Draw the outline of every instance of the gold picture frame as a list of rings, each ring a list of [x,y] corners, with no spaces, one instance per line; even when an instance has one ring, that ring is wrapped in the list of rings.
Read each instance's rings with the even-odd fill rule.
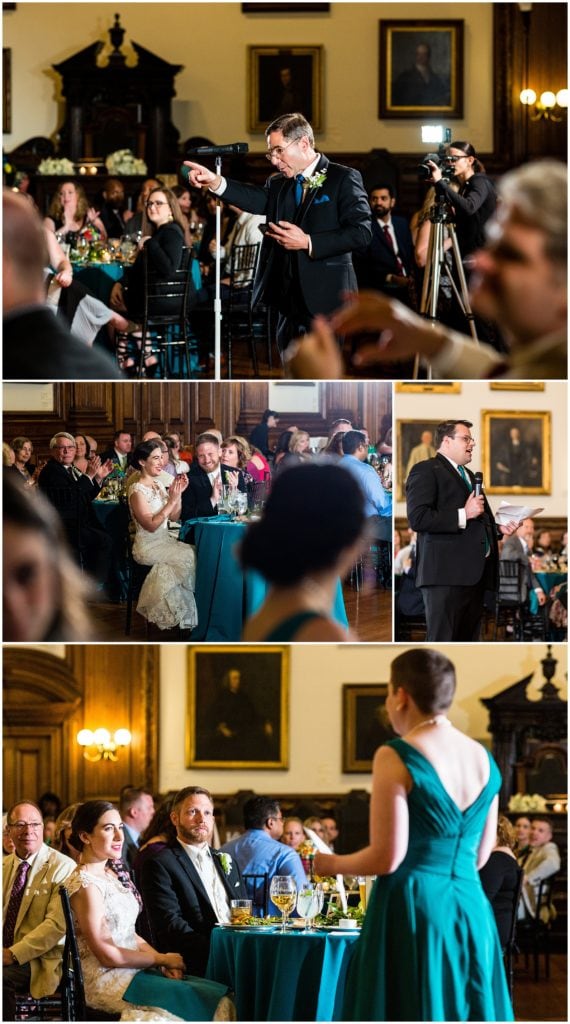
[[[545,381],[523,381],[505,380],[503,381],[489,381],[489,387],[491,391],[517,391],[540,392],[545,390]]]
[[[417,393],[458,394],[462,393],[462,382],[414,381],[395,381],[395,393]]]
[[[388,684],[344,684],[342,690],[343,712],[343,754],[342,769],[344,773],[370,773],[372,769],[372,761],[375,750],[387,740],[395,738],[396,734],[392,729],[386,715],[385,704],[388,691]]]
[[[551,494],[551,411],[491,410],[482,410],[482,467],[487,494]],[[515,431],[518,431],[518,445],[516,441]]]
[[[436,429],[442,418],[436,419],[397,419],[396,424],[396,489],[398,501],[405,501],[406,496],[405,485],[408,473],[408,465],[415,450],[425,445],[423,435],[430,431],[432,437],[431,445],[434,454],[417,452],[412,460],[413,464],[434,456],[436,450],[433,444]]]
[[[407,20],[380,20],[379,63],[379,119],[412,119],[439,118],[444,120],[463,117],[463,79],[464,73],[463,42],[464,20],[432,19]],[[427,75],[418,74],[415,66],[420,46],[427,50]]]
[[[188,689],[186,723],[186,767],[216,769],[288,769],[289,743],[289,646],[232,644],[216,645],[191,645],[188,649]]]
[[[268,124],[281,114],[298,111],[306,117],[316,132],[321,131],[323,127],[322,79],[323,47],[318,45],[248,46],[248,73],[247,123],[249,133],[264,133]]]

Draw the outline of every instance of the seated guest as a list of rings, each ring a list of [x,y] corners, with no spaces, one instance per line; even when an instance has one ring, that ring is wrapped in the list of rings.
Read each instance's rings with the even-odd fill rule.
[[[225,857],[211,846],[214,828],[214,806],[211,794],[203,787],[191,786],[181,790],[175,797],[171,817],[178,837],[155,857],[146,859],[142,866],[142,894],[155,944],[159,950],[172,949],[181,954],[187,970],[201,976],[205,974],[208,959],[211,933],[215,924],[230,921],[230,900],[247,898],[238,867],[233,858]]]
[[[3,859],[3,1021],[16,1021],[16,995],[29,992],[36,999],[51,995],[56,991],[61,977],[61,962],[65,932],[65,924],[58,888],[72,873],[75,867],[74,861],[54,849],[50,849],[43,841],[43,824],[40,808],[34,803],[24,799],[13,805],[7,813],[7,828],[14,845],[14,852]]]
[[[292,437],[297,428],[295,427],[291,427],[280,434],[276,443],[273,455],[273,465],[276,470],[282,461],[289,452],[289,446]]]
[[[523,567],[521,586],[521,601],[526,602],[530,589],[535,591],[539,605],[544,605],[546,601],[546,596],[534,574],[531,569],[530,558],[533,552],[534,544],[534,523],[532,517],[523,520],[519,527],[512,536],[506,538],[501,548],[500,561],[512,561],[520,563]]]
[[[154,189],[163,187],[160,179],[153,178],[149,178],[142,182],[141,190],[137,199],[136,208],[134,212],[129,210],[125,211],[123,218],[127,226],[126,231],[128,235],[132,236],[148,234],[149,226],[146,211],[146,204],[150,194]]]
[[[231,840],[222,846],[221,850],[235,859],[242,876],[248,874],[267,874],[269,884],[275,875],[290,875],[295,879],[298,890],[306,881],[300,860],[293,849],[289,849],[280,841],[284,827],[283,818],[278,801],[269,797],[255,796],[245,802],[243,809],[243,818],[246,831],[240,836]]]
[[[181,439],[179,434],[175,432],[170,434],[164,435],[163,440],[169,450],[169,458],[174,466],[176,473],[188,473],[192,459],[189,462],[181,457]]]
[[[270,476],[270,469],[268,461],[260,451],[252,448],[245,438],[237,435],[233,435],[223,440],[221,445],[222,459],[223,463],[235,469],[239,469],[243,473],[246,484],[268,480]]]
[[[102,195],[104,201],[101,206],[99,216],[104,227],[108,238],[120,239],[127,231],[124,218],[125,206],[125,193],[122,181],[116,177],[108,177],[103,184]]]
[[[172,189],[178,201],[181,211],[185,226],[185,244],[190,246],[194,243],[195,233],[199,225],[202,233],[205,220],[193,205],[194,196],[189,188],[181,185],[177,185]]]
[[[122,789],[120,795],[119,809],[123,826],[123,846],[121,858],[132,875],[134,862],[139,848],[141,835],[149,825],[155,813],[153,796],[147,789],[128,786]]]
[[[118,467],[124,473],[132,461],[132,451],[133,443],[131,433],[123,428],[115,431],[113,438],[113,445],[101,455],[101,460],[105,461],[108,459],[112,462],[114,467]]]
[[[396,203],[396,194],[393,185],[389,183],[379,183],[369,193],[369,201],[372,212],[372,238],[367,248],[355,254],[355,267],[359,288],[374,289],[401,299],[410,305],[409,283],[413,277],[414,260],[413,245],[409,227],[406,218],[392,214]]]
[[[11,444],[15,456],[14,463],[14,467],[21,475],[25,483],[31,486],[35,485],[39,471],[37,467],[32,470],[28,465],[33,453],[33,444],[29,437],[15,437]]]
[[[320,818],[314,816],[310,816],[304,820],[303,824],[305,828],[309,828],[320,838],[326,843],[325,829]]]
[[[540,882],[559,871],[561,863],[558,847],[552,840],[552,827],[550,821],[545,818],[535,817],[531,824],[531,832],[529,841],[530,853],[523,866],[524,875],[520,916],[536,917],[536,904]],[[548,920],[552,915],[553,907],[541,907],[541,919]]]
[[[324,463],[292,467],[278,476],[273,485],[261,520],[249,526],[241,546],[241,561],[244,568],[257,570],[272,585],[263,606],[246,624],[243,640],[285,642],[290,640],[315,641],[342,641],[356,638],[331,618],[339,575],[342,579],[356,561],[364,546],[366,521],[363,495],[356,481],[340,467]]]
[[[76,449],[76,455],[73,464],[76,469],[81,473],[87,473],[89,466],[89,462],[91,455],[90,447],[86,437],[84,434],[79,434],[75,435]]]
[[[329,447],[332,441],[339,436],[353,429],[351,421],[345,418],[339,418],[333,422],[329,431],[327,440],[319,451],[326,451]]]
[[[392,541],[392,498],[390,493],[384,490],[378,474],[370,464],[366,461],[368,456],[368,445],[364,431],[353,430],[344,434],[343,441],[343,448],[344,456],[339,465],[350,473],[359,483],[365,498],[365,513],[369,520],[374,538],[380,540]]]
[[[195,457],[188,476],[188,487],[182,497],[182,521],[193,518],[200,518],[218,515],[218,504],[222,496],[223,485],[245,492],[246,488],[245,480],[241,471],[222,462],[220,445],[216,436],[210,431],[198,436],[195,447]]]
[[[173,479],[168,494],[159,480],[163,467],[162,441],[153,440],[140,443],[133,454],[133,466],[140,471],[139,479],[128,487],[128,503],[135,525],[135,538],[133,546],[133,558],[140,564],[154,567],[143,582],[136,610],[149,621],[155,623],[161,630],[178,626],[184,630],[193,628],[197,622],[197,613],[194,595],[196,562],[194,549],[186,544],[182,545],[168,533],[168,520],[178,521],[181,511],[181,498],[188,486],[188,479],[184,473]]]
[[[31,493],[19,483],[19,477],[14,480],[5,476],[3,484],[3,636],[5,641],[18,642],[66,642],[90,639],[91,631],[86,601],[89,594],[88,584],[71,557],[61,520],[53,505],[37,492]]]
[[[151,190],[147,203],[147,214],[151,227],[151,234],[141,240],[141,248],[135,262],[129,269],[123,281],[115,283],[111,292],[110,303],[113,309],[127,313],[130,319],[142,323],[144,308],[144,261],[143,250],[146,250],[149,267],[165,282],[171,280],[180,266],[184,244],[184,226],[176,197],[168,187]],[[176,314],[180,307],[180,298],[167,295],[153,301],[153,312],[161,315]],[[135,353],[129,351],[127,338],[119,337],[118,357],[124,369],[134,368],[136,364]],[[149,353],[145,359],[146,368],[157,365],[157,357],[150,354],[150,340]]]
[[[69,857],[77,863],[79,863],[80,851],[73,846],[71,842],[72,824],[74,815],[81,803],[77,802],[68,806],[61,811],[56,820],[53,848]]]
[[[552,556],[553,552],[551,533],[547,530],[541,530],[538,535],[536,545],[534,550],[535,554],[541,558],[548,558]]]
[[[342,459],[344,453],[343,450],[343,445],[344,431],[338,431],[328,441],[325,447],[321,450],[321,454],[327,456],[331,461],[338,462]]]
[[[102,484],[113,468],[109,461],[102,463],[97,456],[90,463],[86,473],[78,473],[73,464],[76,452],[75,437],[65,432],[57,432],[50,441],[51,458],[42,469],[38,478],[38,486],[59,512],[71,547],[80,563],[100,582],[105,583],[108,576],[112,541],[110,537],[99,525],[91,504],[100,491]]]
[[[279,465],[279,470],[310,461],[312,457],[310,449],[310,436],[308,432],[296,429],[291,432],[288,444],[288,449],[276,465]]]
[[[519,865],[523,866],[526,859],[527,859],[531,849],[529,844],[530,840],[531,824],[530,818],[525,815],[516,818],[514,825],[516,841],[514,851]]]
[[[76,924],[78,949],[82,961],[86,1003],[91,1010],[109,1014],[120,1014],[122,1020],[212,1020],[220,1011],[220,1001],[225,999],[226,988],[216,983],[184,977],[184,961],[179,952],[159,952],[136,934],[135,927],[139,906],[131,883],[123,880],[113,867],[120,855],[122,840],[121,820],[115,807],[105,800],[90,800],[80,805],[73,819],[73,843],[81,850],[80,863],[66,883]],[[159,968],[158,974],[141,975],[148,968]]]
[[[297,817],[288,817],[283,822],[283,829],[281,842],[295,850],[305,841],[305,834],[302,820]]]
[[[58,235],[60,239],[72,242],[76,237],[81,236],[90,240],[107,238],[105,227],[96,210],[90,207],[83,187],[74,181],[64,181],[60,186],[51,204],[44,222],[47,228]]]
[[[138,891],[142,891],[142,866],[146,860],[155,856],[176,839],[176,829],[170,817],[174,801],[174,794],[163,800],[155,812],[150,823],[140,836],[138,849],[136,852],[133,866],[135,883]],[[147,942],[152,943],[152,935],[144,905],[137,921],[137,931]]]
[[[339,835],[339,830],[336,819],[331,815],[321,815],[321,821],[325,829],[325,833],[324,840],[332,852],[334,852],[334,844]]]
[[[497,826],[497,840],[488,860],[478,873],[484,890],[492,906],[501,945],[504,950],[510,938],[513,915],[519,880],[520,869],[513,851],[516,839],[514,828],[505,816],[499,815]]]
[[[48,263],[48,255],[44,231],[39,215],[25,198],[5,189],[3,196],[3,271],[4,321],[3,332],[4,378],[15,380],[47,380],[55,378],[59,380],[113,380],[122,377],[113,359],[100,349],[90,348],[77,338],[46,303],[44,279],[44,270]]]

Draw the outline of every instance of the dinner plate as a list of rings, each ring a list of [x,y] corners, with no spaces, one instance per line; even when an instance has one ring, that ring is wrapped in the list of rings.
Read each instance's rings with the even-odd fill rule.
[[[233,930],[246,932],[267,933],[273,932],[277,929],[277,925],[241,925],[233,924],[230,922],[219,922],[217,927]]]

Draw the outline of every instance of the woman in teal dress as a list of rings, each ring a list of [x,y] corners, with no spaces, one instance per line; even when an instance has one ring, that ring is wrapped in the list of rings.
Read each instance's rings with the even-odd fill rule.
[[[345,856],[317,854],[314,866],[316,874],[377,875],[360,937],[348,972],[343,1019],[358,1021],[507,1021],[513,1018],[494,915],[478,878],[478,870],[487,860],[495,843],[500,775],[492,756],[480,745],[453,727],[447,717],[455,689],[455,668],[443,654],[426,648],[407,651],[392,662],[386,709],[392,725],[401,738],[387,742],[374,754],[369,847]]]

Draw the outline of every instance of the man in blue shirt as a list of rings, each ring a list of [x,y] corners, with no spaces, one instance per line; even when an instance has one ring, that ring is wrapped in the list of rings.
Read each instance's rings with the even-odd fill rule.
[[[268,797],[256,796],[245,802],[243,810],[245,833],[237,838],[229,841],[221,847],[222,852],[228,853],[236,861],[242,876],[250,874],[268,874],[268,892],[272,877],[278,875],[292,875],[295,879],[298,891],[305,883],[306,879],[299,853],[279,841],[283,832],[283,817],[278,801]]]
[[[392,531],[392,499],[390,494],[385,491],[378,475],[374,468],[367,462],[368,448],[366,436],[363,431],[351,430],[343,434],[342,445],[344,454],[339,465],[349,471],[358,482],[365,497],[365,513],[373,524],[373,536],[379,540],[391,541]]]

